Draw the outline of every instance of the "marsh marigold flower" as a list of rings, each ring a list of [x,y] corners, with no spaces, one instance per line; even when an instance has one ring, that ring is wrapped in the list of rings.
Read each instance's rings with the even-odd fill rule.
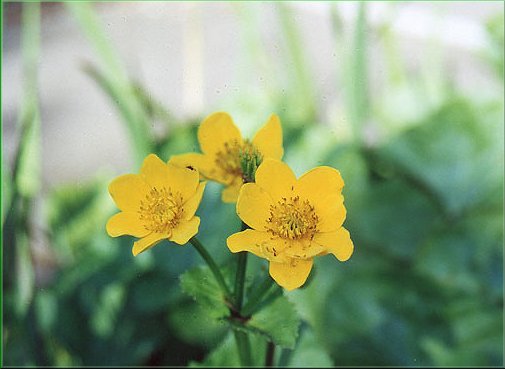
[[[139,174],[127,174],[114,179],[109,186],[109,191],[115,203],[121,211],[110,218],[106,226],[108,234],[113,237],[124,235],[129,235],[140,238],[133,246],[132,252],[135,256],[152,247],[162,240],[166,239],[181,245],[186,244],[198,231],[200,219],[195,213],[200,203],[206,183],[200,183],[198,171],[165,163],[154,154],[150,154],[144,161]]]
[[[344,199],[341,192],[344,184],[339,172],[334,168],[323,166],[312,169],[297,179],[289,167],[281,161],[266,159],[259,167],[256,173],[256,183],[246,183],[241,189],[236,208],[240,218],[251,228],[232,235],[227,239],[227,245],[232,252],[248,251],[269,261],[269,274],[281,286],[289,290],[297,288],[304,284],[311,270],[314,257],[331,253],[340,261],[347,261],[353,253],[353,245],[349,233],[342,225],[346,216],[346,210],[343,204]]]
[[[222,201],[227,202],[236,202],[241,187],[246,181],[244,170],[244,157],[248,157],[260,162],[266,158],[281,159],[283,154],[282,139],[282,129],[277,115],[271,115],[267,122],[256,134],[252,140],[244,139],[228,113],[218,112],[207,117],[201,124],[198,130],[198,139],[202,153],[191,153],[174,156],[169,162],[181,166],[190,166],[198,169],[203,177],[223,184],[225,188],[222,193]]]

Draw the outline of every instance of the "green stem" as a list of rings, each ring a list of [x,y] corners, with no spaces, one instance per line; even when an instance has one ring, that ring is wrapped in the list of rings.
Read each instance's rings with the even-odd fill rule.
[[[219,268],[214,260],[199,240],[196,237],[192,237],[189,241],[195,248],[199,253],[205,261],[214,275],[223,292],[228,300],[231,296],[231,292],[226,283],[222,274],[221,273]]]
[[[275,350],[275,345],[273,342],[269,341],[267,345],[267,350],[265,360],[265,367],[271,367],[273,366]]]
[[[240,317],[241,316],[241,312],[244,292],[245,278],[247,263],[247,252],[240,252],[237,256],[237,266],[235,282],[234,297],[234,308]],[[249,338],[246,332],[235,329],[234,333],[239,354],[240,360],[242,366],[252,366],[251,354],[251,350]],[[241,231],[247,229],[249,227],[242,221]]]
[[[237,254],[237,266],[235,282],[234,297],[234,306],[237,312],[240,313],[242,308],[245,280],[245,276],[247,264],[247,252],[244,251]],[[241,229],[242,231],[249,228],[244,222],[242,222]]]
[[[247,303],[242,310],[241,313],[242,316],[247,317],[253,314],[258,305],[263,298],[271,288],[274,282],[270,276],[267,276],[261,285],[254,292],[248,299]]]
[[[234,334],[238,350],[241,366],[248,367],[252,365],[252,359],[251,354],[250,343],[249,338],[246,332],[239,330],[235,329]]]
[[[247,263],[247,252],[244,251],[237,254],[237,269],[235,283],[235,294],[234,305],[236,309],[239,314],[241,312],[243,300],[245,275]]]

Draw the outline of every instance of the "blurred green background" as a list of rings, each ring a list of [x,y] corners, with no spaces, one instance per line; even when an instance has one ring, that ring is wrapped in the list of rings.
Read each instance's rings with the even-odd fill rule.
[[[225,323],[208,319],[207,310],[181,291],[178,278],[187,270],[203,263],[193,248],[164,243],[135,258],[131,255],[132,238],[112,239],[105,234],[105,221],[116,211],[106,189],[116,175],[137,172],[144,157],[153,151],[166,160],[173,154],[197,150],[196,131],[200,120],[216,110],[228,110],[244,133],[250,137],[272,112],[280,116],[284,132],[285,161],[299,174],[320,164],[339,168],[345,181],[346,224],[356,247],[351,260],[343,264],[330,257],[318,258],[307,285],[286,295],[303,319],[295,350],[277,350],[278,363],[289,366],[377,365],[392,366],[502,366],[503,358],[504,17],[502,3],[329,3],[237,3],[60,4],[4,3],[4,63],[3,95],[17,90],[14,113],[3,98],[2,203],[3,267],[3,365],[53,365],[235,365],[238,359]],[[92,56],[79,58],[72,66],[87,84],[76,98],[86,104],[88,93],[98,97],[111,110],[88,135],[79,134],[77,117],[68,122],[72,138],[53,133],[69,149],[56,155],[73,159],[70,168],[86,168],[87,155],[73,155],[72,150],[88,150],[90,157],[108,147],[121,155],[105,154],[88,175],[69,177],[53,168],[47,140],[57,105],[46,104],[50,83],[62,96],[71,94],[56,62],[50,79],[41,80],[52,40],[44,40],[44,27],[59,27],[54,18],[76,26],[80,38],[63,38],[67,45],[80,41]],[[149,20],[159,10],[178,26],[173,37],[184,40],[166,51],[182,64],[177,73],[160,66],[160,71],[174,73],[183,85],[163,85],[170,94],[183,95],[184,113],[175,99],[158,98],[141,78],[142,65],[124,63],[123,56],[140,53],[135,44],[114,44],[119,27],[105,20],[110,9],[125,20],[126,38],[146,32],[142,51],[165,47],[150,40],[156,32]],[[220,263],[231,259],[224,240],[241,226],[232,204],[221,204],[219,184],[208,184],[199,213],[202,219],[199,236]],[[450,38],[459,30],[452,13],[458,5],[487,14],[466,25],[463,40]],[[234,81],[212,92],[208,100],[196,82],[210,78]],[[228,48],[215,35],[236,33],[239,64],[232,63]],[[207,11],[219,15],[210,22],[219,30],[207,31],[202,20]],[[264,261],[250,256],[250,271],[266,271]],[[106,119],[121,122],[118,135],[110,134]],[[103,135],[103,146],[92,147],[93,135]],[[459,61],[471,59],[461,78]],[[127,155],[117,149],[117,140],[127,148]],[[330,38],[317,44],[318,32]],[[59,175],[63,179],[56,184],[49,179]],[[222,61],[221,69],[211,65]]]

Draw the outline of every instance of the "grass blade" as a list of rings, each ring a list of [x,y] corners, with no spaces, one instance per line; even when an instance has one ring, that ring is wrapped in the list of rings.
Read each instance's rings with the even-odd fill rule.
[[[364,2],[360,2],[359,5],[358,15],[354,32],[354,38],[353,42],[354,46],[351,56],[351,60],[349,73],[350,79],[347,86],[350,94],[349,108],[351,121],[355,127],[358,140],[361,140],[364,125],[369,113],[368,88],[367,52],[366,23],[366,8]]]
[[[22,32],[21,36],[22,48],[23,72],[24,76],[23,85],[23,99],[21,107],[20,120],[19,124],[22,131],[21,136],[21,140],[16,157],[13,177],[16,184],[16,190],[22,196],[28,198],[32,198],[38,191],[40,187],[40,166],[41,148],[39,108],[37,78],[37,68],[39,56],[40,34],[40,6],[36,3],[23,4],[22,19]]]
[[[310,71],[309,66],[306,60],[302,41],[298,30],[293,19],[292,9],[286,4],[280,2],[275,4],[277,6],[277,10],[280,20],[280,24],[286,41],[289,54],[288,60],[292,60],[294,73],[290,80],[294,81],[293,91],[293,100],[292,107],[298,107],[303,120],[310,122],[314,120],[317,110],[316,95]]]
[[[348,117],[352,128],[354,139],[357,143],[362,144],[363,138],[363,127],[369,114],[367,57],[366,18],[366,10],[364,2],[359,2],[358,14],[353,32],[353,39],[351,43],[341,42],[344,38],[344,27],[337,8],[333,3],[331,17],[335,36],[337,52],[340,57],[343,80],[342,83],[344,87],[344,102]],[[352,45],[350,50],[347,45]]]
[[[74,2],[65,3],[75,17],[100,58],[103,66],[104,73],[98,73],[98,69],[93,69],[87,68],[88,73],[92,76],[116,104],[129,132],[132,145],[135,150],[136,163],[140,165],[142,161],[152,150],[152,141],[149,118],[144,108],[136,95],[134,86],[130,81],[124,67],[116,53],[113,47],[109,42],[97,16],[92,8],[92,3]]]

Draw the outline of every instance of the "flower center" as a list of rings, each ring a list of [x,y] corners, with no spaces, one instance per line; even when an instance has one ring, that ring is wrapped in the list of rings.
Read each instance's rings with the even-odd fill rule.
[[[248,158],[260,158],[257,160],[261,161],[261,155],[254,145],[247,139],[240,142],[236,140],[225,142],[223,150],[217,152],[215,158],[215,163],[221,174],[227,183],[232,183],[238,177],[245,181],[243,168],[244,168],[242,161]]]
[[[141,201],[139,213],[140,214],[140,218],[144,223],[144,227],[148,230],[159,233],[169,233],[179,222],[182,216],[183,212],[182,204],[183,200],[181,193],[177,192],[173,193],[170,188],[168,190],[164,187],[160,189],[153,187],[147,194],[144,200]]]
[[[285,239],[296,239],[307,238],[312,239],[316,231],[316,227],[318,218],[313,207],[308,200],[301,201],[299,196],[288,198],[283,198],[275,205],[270,205],[270,216],[267,227],[268,231],[275,235]]]

